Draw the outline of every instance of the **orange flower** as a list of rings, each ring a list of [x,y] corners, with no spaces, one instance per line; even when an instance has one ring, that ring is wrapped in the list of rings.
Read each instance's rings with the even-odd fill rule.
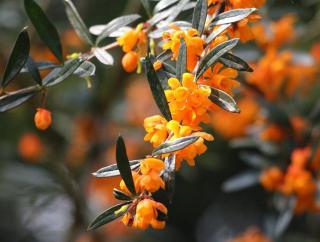
[[[150,226],[155,229],[163,229],[165,226],[165,221],[159,221],[158,218],[159,211],[165,214],[167,214],[167,209],[163,204],[150,199],[144,199],[138,203],[136,207],[135,215],[134,216],[129,212],[125,214],[122,220],[123,223],[128,226],[133,226],[131,227],[142,229],[146,229]]]
[[[156,60],[158,61],[154,62],[153,66],[156,71],[157,71],[162,68],[163,65],[161,61],[160,60]]]
[[[138,56],[136,52],[132,51],[130,51],[123,56],[122,61],[122,65],[125,71],[130,73],[136,70],[138,65]]]
[[[182,78],[182,82],[181,84],[177,78],[171,78],[167,81],[171,89],[172,90],[166,90],[165,92],[169,105],[170,110],[174,120],[181,122],[184,125],[190,126],[194,129],[198,129],[199,123],[202,122],[209,122],[209,116],[208,111],[212,103],[209,99],[211,89],[206,87],[198,87],[197,84],[192,80],[194,79],[193,75],[188,73],[184,73]]]
[[[195,162],[194,160],[197,155],[200,155],[204,153],[207,149],[206,145],[204,144],[204,140],[211,141],[213,140],[213,136],[204,132],[198,132],[192,133],[192,128],[188,126],[184,126],[180,125],[178,121],[172,120],[167,124],[168,131],[169,129],[173,134],[170,140],[174,140],[178,138],[184,137],[192,135],[201,137],[196,141],[196,142],[190,145],[183,149],[176,152],[176,169],[180,169],[181,163],[184,159],[190,166],[195,166]]]
[[[155,147],[156,147],[163,143],[167,137],[168,136],[168,132],[166,127],[167,123],[166,119],[159,115],[155,115],[150,117],[149,117],[144,120],[144,127],[147,133],[144,138],[145,141],[150,141],[151,144]]]
[[[28,161],[35,162],[39,161],[44,151],[44,148],[40,139],[36,134],[30,133],[25,133],[20,139],[18,145],[18,151],[22,158]]]
[[[51,112],[43,108],[37,108],[37,111],[34,117],[35,126],[39,129],[42,130],[46,130],[51,124],[52,120],[51,116]]]
[[[274,166],[270,168],[269,168],[262,173],[260,177],[260,182],[265,189],[269,191],[276,191],[279,187],[283,181],[284,175],[280,168]]]
[[[139,24],[136,28],[137,29],[132,29],[128,31],[122,36],[117,39],[118,44],[121,46],[122,46],[123,51],[127,53],[133,50],[136,46],[145,45],[146,43],[146,35],[144,31],[143,30],[143,24]]]
[[[137,192],[140,191],[140,186],[139,182],[140,174],[136,173],[138,172],[132,171],[132,175],[135,187],[135,189]],[[130,192],[129,190],[126,186],[124,181],[122,179],[120,182],[120,189],[124,191],[125,193],[130,194]]]
[[[276,124],[271,124],[265,128],[260,134],[260,138],[263,140],[276,142],[280,142],[284,140],[287,136],[287,134],[286,130],[282,127]]]
[[[238,75],[237,71],[231,68],[225,68],[222,64],[218,63],[213,66],[213,67],[208,69],[203,75],[201,79],[199,79],[199,83],[207,85],[224,91],[232,95],[232,90],[240,86],[239,81],[238,83],[235,79]]]
[[[198,33],[197,30],[193,29],[186,30],[188,31],[176,30],[171,33],[166,32],[163,34],[163,38],[166,42],[162,45],[163,50],[171,50],[173,54],[172,59],[176,61],[179,53],[180,44],[180,40],[182,37],[185,41],[187,48],[187,69],[190,73],[191,72],[193,71],[204,49],[204,42],[205,41],[200,38]]]

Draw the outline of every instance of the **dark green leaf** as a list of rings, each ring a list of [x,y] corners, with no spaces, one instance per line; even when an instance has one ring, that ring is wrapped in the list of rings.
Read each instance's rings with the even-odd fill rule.
[[[240,110],[237,104],[233,98],[232,96],[221,90],[211,87],[211,94],[209,97],[210,100],[217,105],[225,110],[229,112],[238,113],[240,113]]]
[[[236,9],[225,12],[222,13],[218,15],[210,25],[211,26],[220,25],[229,23],[233,23],[241,20],[249,16],[252,12],[256,11],[256,9],[254,8],[245,8],[241,9]]]
[[[119,190],[115,188],[113,190],[113,194],[115,198],[119,200],[126,201],[132,200],[132,198],[126,194]]]
[[[129,204],[132,202],[130,201],[119,204],[118,204],[108,209],[93,220],[93,221],[89,226],[87,230],[92,230],[102,226],[120,217],[126,213],[129,207]]]
[[[117,140],[116,149],[116,156],[117,166],[119,170],[121,176],[126,186],[131,193],[135,195],[136,193],[131,169],[127,155],[125,144],[123,139],[120,135]]]
[[[30,57],[29,57],[27,62],[26,65],[28,70],[37,84],[42,85],[42,79],[40,75],[39,71],[36,64],[32,58]]]
[[[202,32],[203,33],[206,21],[208,10],[208,1],[206,0],[197,0],[197,4],[196,5],[193,13],[192,26],[195,29],[197,29],[201,36]]]
[[[106,24],[104,29],[100,35],[98,37],[96,41],[96,45],[97,45],[105,38],[109,36],[114,32],[120,28],[125,26],[140,18],[140,15],[136,14],[131,14],[133,15],[128,15],[119,17],[111,21],[107,24]]]
[[[44,61],[42,62],[35,62],[35,64],[38,70],[42,70],[51,69],[58,67],[58,65],[48,61]],[[25,73],[29,72],[29,71],[26,65],[22,68],[21,73]]]
[[[32,87],[27,88],[14,92],[12,92],[6,95],[0,97],[0,112],[4,112],[12,109],[20,105],[25,102],[39,92],[41,88],[37,87],[38,86],[34,86]]]
[[[175,155],[171,155],[165,158],[165,168],[162,175],[163,179],[165,182],[166,193],[167,193],[169,200],[169,202],[172,202],[175,186],[175,177],[176,171],[175,173],[176,163],[176,157]]]
[[[184,39],[182,38],[180,38],[180,43],[179,52],[176,64],[176,75],[178,80],[182,80],[182,76],[184,72],[185,74],[187,67],[187,47]]]
[[[150,0],[140,0],[145,10],[149,17],[153,16],[152,15],[152,12],[151,7]]]
[[[5,69],[3,79],[1,85],[3,87],[4,87],[10,83],[10,81],[14,79],[19,73],[25,64],[28,58],[29,54],[30,46],[30,42],[28,34],[26,28],[24,28],[20,33],[16,41],[10,56],[9,60]]]
[[[163,88],[151,61],[149,56],[148,55],[145,59],[146,70],[147,74],[147,78],[155,101],[161,112],[169,122],[172,118],[169,107]]]
[[[197,136],[189,136],[185,137],[179,138],[173,141],[168,141],[162,144],[153,150],[152,155],[157,156],[159,155],[171,153],[181,150],[197,141],[200,138]]]
[[[180,0],[177,5],[176,4],[173,8],[172,6],[172,10],[167,20],[166,19],[166,23],[170,23],[175,20],[178,16],[185,8],[189,2],[189,0]]]
[[[63,59],[62,48],[60,40],[59,35],[55,27],[48,18],[43,11],[39,5],[33,0],[24,0],[24,3],[26,11],[31,21],[38,33],[40,37],[60,62],[63,62]]]
[[[219,35],[223,32],[229,27],[232,25],[230,24],[226,24],[219,26],[217,29],[213,30],[210,34],[206,39],[206,43],[209,44]]]
[[[232,68],[236,70],[241,71],[252,72],[253,70],[244,60],[239,57],[236,56],[230,53],[226,53],[219,59],[219,63],[220,61],[224,66]]]
[[[120,173],[116,164],[115,164],[104,167],[93,173],[91,174],[99,178],[103,178],[110,177],[119,176],[120,174]],[[136,170],[140,165],[140,160],[134,160],[129,162],[131,170]]]
[[[222,188],[225,192],[232,192],[237,191],[256,185],[260,184],[259,183],[260,172],[254,171],[247,171],[234,176],[223,183]]]
[[[66,62],[66,64],[62,67],[60,67],[53,70],[43,79],[43,85],[48,86],[52,86],[57,84],[65,80],[66,79],[75,72],[78,68],[85,60],[81,58],[77,58]]]
[[[70,22],[73,27],[80,38],[90,45],[92,46],[93,44],[92,37],[88,29],[71,0],[65,0],[65,6],[67,15]]]
[[[202,74],[211,66],[223,55],[229,51],[236,46],[239,40],[240,39],[235,38],[224,42],[218,45],[209,52],[201,61],[199,65],[199,67],[196,74],[196,79],[199,79]]]
[[[155,5],[154,9],[154,13],[157,13],[168,7],[172,5],[178,1],[180,0],[162,0],[160,1]]]

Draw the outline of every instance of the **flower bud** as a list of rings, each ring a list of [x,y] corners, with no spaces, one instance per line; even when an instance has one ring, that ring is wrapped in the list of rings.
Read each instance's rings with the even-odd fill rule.
[[[35,125],[38,129],[42,130],[46,130],[51,124],[52,120],[51,116],[51,112],[47,110],[42,108],[38,108],[34,118]]]
[[[135,52],[132,51],[125,54],[122,59],[122,65],[125,71],[128,72],[132,72],[136,70],[137,69],[138,61],[138,56],[136,52]]]

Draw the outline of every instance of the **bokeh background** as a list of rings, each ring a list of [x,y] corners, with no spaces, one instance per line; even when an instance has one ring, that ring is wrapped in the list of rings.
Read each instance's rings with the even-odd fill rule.
[[[183,166],[176,176],[176,190],[172,204],[169,208],[169,218],[166,229],[162,231],[136,231],[125,227],[118,221],[90,233],[86,233],[86,228],[91,219],[115,202],[112,196],[112,188],[118,186],[119,179],[97,179],[90,174],[102,166],[114,163],[116,137],[120,133],[125,137],[129,158],[133,159],[143,157],[151,151],[152,147],[143,141],[144,134],[143,123],[144,118],[158,113],[144,75],[126,74],[120,65],[122,52],[118,49],[112,51],[116,61],[114,67],[104,66],[96,61],[97,70],[90,88],[85,80],[73,77],[48,91],[46,107],[53,113],[53,126],[46,132],[38,131],[34,126],[33,117],[41,97],[33,99],[22,106],[9,112],[0,114],[0,242],[94,242],[117,241],[182,242],[220,242],[229,240],[253,226],[260,228],[264,233],[268,234],[268,225],[265,218],[273,215],[275,211],[269,206],[269,194],[258,184],[243,190],[230,193],[223,191],[222,184],[230,177],[249,168],[239,155],[239,150],[230,145],[231,141],[214,129],[214,125],[209,125],[205,128],[215,136],[215,141],[208,145],[208,151],[198,159],[195,167]],[[316,0],[277,0],[267,2],[261,13],[264,21],[276,20],[292,12],[296,17],[297,39],[289,46],[307,53],[320,39],[320,2]],[[25,13],[22,0],[0,0],[0,73],[2,74],[16,36],[23,26],[28,25],[32,44],[32,57],[37,60],[55,60],[36,34]],[[89,0],[73,0],[88,26],[105,23],[120,15],[137,12],[146,17],[139,0]],[[58,0],[41,0],[39,2],[60,32],[65,54],[83,51],[87,48],[72,30],[65,13],[63,2]],[[320,241],[320,216],[316,214],[305,214],[296,217],[279,241],[298,242],[313,242]],[[253,62],[260,52],[251,42],[239,46],[237,50],[245,60]],[[12,89],[29,85],[33,82],[27,74],[23,74],[12,84]],[[234,120],[226,130],[241,121]],[[316,81],[313,90],[320,90]],[[320,92],[313,91],[316,98]],[[239,123],[240,128],[246,124]]]

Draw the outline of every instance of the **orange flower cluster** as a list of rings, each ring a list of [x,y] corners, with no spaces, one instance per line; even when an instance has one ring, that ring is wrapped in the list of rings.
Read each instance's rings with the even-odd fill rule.
[[[145,56],[147,48],[147,39],[146,34],[143,28],[143,24],[139,24],[136,28],[137,29],[132,29],[128,31],[117,39],[118,44],[122,47],[122,50],[126,53],[122,59],[122,65],[126,72],[131,72],[135,71],[138,67],[140,63],[140,58]]]
[[[315,199],[316,193],[316,177],[313,175],[315,171],[308,163],[311,157],[311,147],[305,147],[307,148],[295,149],[291,156],[291,163],[284,173],[279,167],[273,167],[269,168],[263,172],[260,178],[260,182],[265,189],[269,191],[274,191],[282,193],[283,195],[290,196],[295,195],[297,199],[295,209],[295,213],[302,213],[308,211],[316,212],[320,212],[320,205],[316,203]],[[318,163],[318,159],[313,161],[313,164]]]
[[[122,222],[126,225],[134,228],[145,229],[146,229],[150,226],[155,229],[163,229],[165,226],[165,221],[159,221],[158,218],[159,211],[164,214],[166,215],[167,213],[167,208],[161,203],[155,201],[149,198],[139,201],[136,206],[136,204],[132,204],[132,205],[122,219]]]
[[[179,53],[179,51],[181,38],[183,38],[186,44],[187,48],[187,70],[191,73],[194,69],[204,49],[204,41],[199,35],[198,31],[194,29],[188,29],[187,31],[183,31],[178,28],[173,26],[174,29],[175,27],[175,31],[171,33],[165,32],[163,35],[163,40],[166,41],[162,46],[163,50],[171,50],[173,54],[172,59],[176,61]]]
[[[183,149],[176,152],[176,169],[179,169],[183,160],[187,161],[188,165],[194,166],[195,162],[194,160],[197,155],[201,155],[205,152],[207,148],[205,144],[204,145],[204,140],[211,141],[213,140],[213,136],[204,132],[193,132],[193,130],[190,126],[186,126],[180,125],[179,121],[173,120],[167,122],[162,116],[157,115],[146,118],[144,122],[144,126],[147,133],[145,136],[145,141],[149,141],[155,148],[167,140],[172,141],[176,139],[192,135],[199,136],[199,139],[194,143]]]
[[[248,229],[242,234],[233,239],[228,241],[229,242],[271,242],[271,240],[267,237],[258,229],[253,227]]]
[[[182,82],[175,78],[171,78],[167,81],[171,89],[172,90],[166,90],[165,92],[169,105],[170,110],[174,120],[180,121],[184,125],[192,126],[192,128],[197,129],[200,122],[205,122],[206,124],[209,120],[209,116],[208,111],[212,103],[209,99],[211,93],[211,89],[203,86],[198,86],[194,80],[194,76],[188,73],[184,73],[182,78]]]

